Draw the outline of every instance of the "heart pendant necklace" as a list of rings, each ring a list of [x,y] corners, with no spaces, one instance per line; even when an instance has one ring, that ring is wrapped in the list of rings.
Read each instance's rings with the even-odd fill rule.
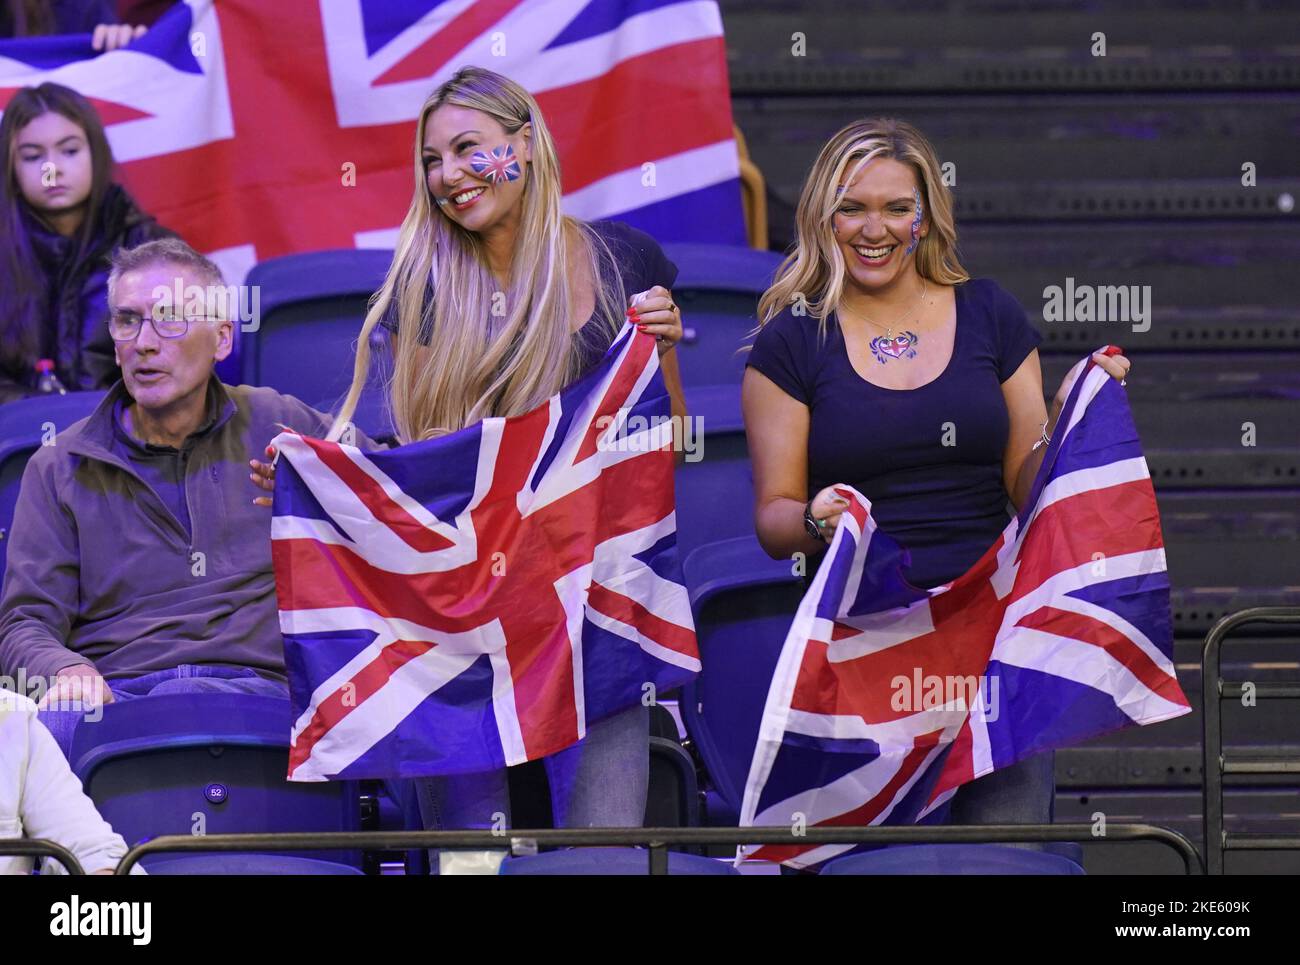
[[[901,331],[896,337],[893,332],[893,324],[884,326],[862,315],[857,317],[877,327],[885,327],[886,331],[884,335],[874,337],[870,343],[870,349],[874,358],[881,364],[885,364],[889,359],[911,359],[917,356],[916,345],[920,342],[915,332],[908,330]],[[923,277],[921,290],[917,306],[910,311],[894,324],[902,325],[915,314],[925,303],[926,283]]]

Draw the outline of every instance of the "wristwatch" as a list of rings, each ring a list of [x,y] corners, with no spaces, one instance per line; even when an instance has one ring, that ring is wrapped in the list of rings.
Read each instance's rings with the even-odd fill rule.
[[[811,510],[812,500],[809,500],[805,507],[804,517],[803,520],[806,531],[811,538],[820,542],[824,542],[821,527],[818,520],[813,517]]]

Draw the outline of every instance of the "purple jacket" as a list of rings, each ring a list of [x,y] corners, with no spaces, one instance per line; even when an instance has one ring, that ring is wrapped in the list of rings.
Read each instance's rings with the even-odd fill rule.
[[[39,356],[49,356],[55,363],[55,374],[68,390],[106,389],[120,378],[108,329],[107,283],[112,252],[119,247],[132,248],[148,241],[176,236],[139,208],[123,188],[111,184],[99,212],[99,231],[87,253],[79,253],[77,240],[56,235],[25,210],[23,216],[47,298],[39,313],[43,320],[42,345],[36,355],[20,364],[0,362],[0,403],[37,394],[34,364]]]
[[[270,509],[251,504],[258,491],[249,480],[248,459],[258,457],[283,424],[309,435],[322,436],[331,420],[294,398],[265,387],[216,385],[219,413],[216,423],[191,449],[185,487],[193,537],[128,462],[112,452],[114,403],[126,393],[120,381],[91,415],[58,434],[53,445],[35,452],[25,471],[11,531],[0,612],[0,673],[49,676],[75,663],[92,663],[105,678],[131,677],[188,663],[250,667],[265,676],[283,679],[284,665],[270,549]],[[362,436],[360,446],[374,446]]]

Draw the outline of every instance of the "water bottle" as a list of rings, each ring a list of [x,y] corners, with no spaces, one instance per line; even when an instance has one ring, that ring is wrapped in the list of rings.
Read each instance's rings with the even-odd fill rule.
[[[67,391],[54,372],[55,362],[50,359],[41,359],[36,363],[35,368],[38,377],[37,386],[38,392],[42,394],[51,394],[66,395]]]

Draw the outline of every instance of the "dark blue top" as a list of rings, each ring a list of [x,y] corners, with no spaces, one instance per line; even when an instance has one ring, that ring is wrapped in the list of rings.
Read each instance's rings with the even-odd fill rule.
[[[595,221],[588,224],[608,247],[621,275],[622,287],[622,305],[626,307],[632,295],[645,291],[657,285],[670,290],[678,274],[678,267],[666,257],[658,243],[648,234],[622,222],[612,221]],[[593,316],[576,335],[582,342],[582,371],[587,371],[600,361],[613,341],[598,316]],[[614,279],[606,275],[602,280],[606,288],[612,287]]]
[[[622,286],[621,302],[625,308],[631,296],[658,285],[670,289],[678,274],[678,267],[666,257],[658,243],[649,235],[622,222],[605,220],[590,222],[589,227],[605,242],[619,270]],[[614,340],[598,315],[594,315],[573,337],[580,340],[581,371],[586,372],[600,361]],[[390,303],[389,314],[378,323],[394,333],[398,328],[395,303]],[[601,280],[607,289],[613,287],[614,279],[607,274]],[[423,331],[421,341],[428,344],[432,331]],[[601,258],[602,270],[607,266]]]
[[[910,552],[911,564],[903,573],[915,586],[934,587],[964,574],[996,540],[1011,517],[1001,465],[1009,433],[1009,416],[1000,388],[1042,339],[1015,298],[990,279],[975,279],[955,287],[956,323],[952,356],[946,368],[931,382],[912,390],[894,390],[870,384],[853,370],[835,314],[828,316],[826,341],[819,340],[817,318],[785,310],[762,328],[747,362],[810,409],[808,499],[831,484],[848,483],[869,498],[877,525]],[[944,446],[945,432],[955,444]]]

